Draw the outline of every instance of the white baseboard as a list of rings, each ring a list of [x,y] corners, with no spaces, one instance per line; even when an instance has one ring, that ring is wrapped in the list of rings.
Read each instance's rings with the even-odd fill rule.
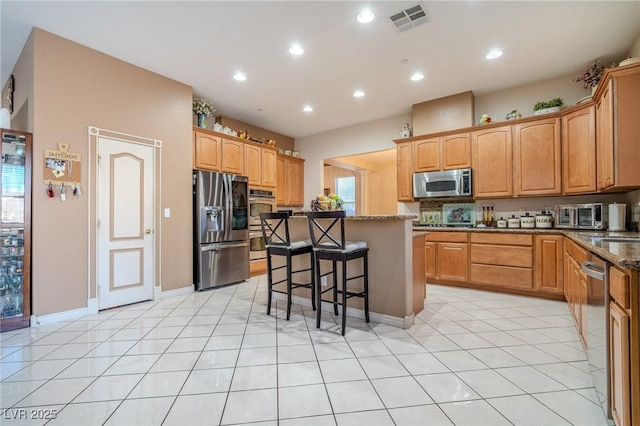
[[[92,298],[87,300],[87,310],[88,314],[97,314],[99,310],[99,305],[98,298]]]
[[[32,315],[30,319],[30,326],[33,327],[64,321],[74,320],[79,318],[90,314],[87,307],[80,308],[46,315]]]
[[[161,300],[162,298],[162,290],[161,286],[154,286],[153,300]]]
[[[412,314],[406,317],[397,317],[389,315],[371,312],[369,313],[370,320],[379,323],[394,326],[405,329],[414,325],[415,321],[415,316]],[[347,306],[347,313],[349,318],[358,318],[364,320],[365,316],[364,310]],[[292,297],[292,302],[309,308],[312,307],[310,298],[295,296]],[[273,292],[273,298],[286,301],[286,294]],[[322,306],[323,311],[332,312],[334,306],[328,303],[323,303]]]
[[[188,286],[176,289],[164,291],[161,292],[161,296],[158,300],[167,298],[171,297],[182,296],[186,296],[191,294],[194,292],[194,288],[193,284]]]

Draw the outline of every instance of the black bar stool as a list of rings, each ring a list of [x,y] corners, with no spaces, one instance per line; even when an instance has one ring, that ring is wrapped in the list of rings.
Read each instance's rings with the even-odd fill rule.
[[[313,271],[313,247],[310,241],[299,241],[291,242],[289,232],[288,213],[284,212],[275,212],[273,213],[261,213],[260,216],[262,232],[265,242],[267,257],[268,294],[267,315],[270,315],[272,296],[272,292],[287,294],[287,312],[286,319],[289,320],[292,301],[292,289],[303,287],[311,289],[311,298],[313,310],[316,310],[315,291],[315,277]],[[309,268],[292,270],[292,257],[309,253]],[[301,272],[310,271],[311,282],[307,283],[297,283],[293,282],[293,275]],[[272,255],[283,256],[287,261],[284,265],[272,269]],[[273,282],[273,271],[286,268],[286,278],[277,282]],[[272,286],[285,282],[287,286],[286,291],[274,290]]]
[[[350,242],[345,239],[344,219],[346,215],[344,211],[319,211],[307,213],[309,227],[315,259],[315,275],[317,304],[316,327],[320,328],[321,318],[321,312],[322,294],[328,291],[333,290],[333,297],[334,313],[338,316],[338,305],[342,305],[342,335],[345,335],[346,323],[347,299],[354,297],[362,297],[364,301],[365,320],[369,323],[368,272],[368,249],[365,242]],[[363,258],[363,274],[347,278],[347,261]],[[363,278],[363,291],[357,292],[347,291],[347,282],[358,278]],[[341,262],[342,274],[341,286],[342,302],[337,302],[338,285],[337,262]],[[333,275],[333,286],[323,291],[321,287],[321,278],[328,275]],[[328,260],[332,262],[332,270],[324,274],[321,273],[320,260]],[[340,225],[339,237],[332,236],[330,232],[336,224]],[[336,229],[333,234],[338,234]]]

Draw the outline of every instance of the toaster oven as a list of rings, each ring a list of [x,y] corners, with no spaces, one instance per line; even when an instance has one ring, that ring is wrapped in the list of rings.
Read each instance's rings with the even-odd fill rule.
[[[589,204],[557,205],[555,208],[555,220],[556,228],[578,229],[599,230],[607,229],[608,219],[608,213],[607,204],[599,203],[587,203]]]

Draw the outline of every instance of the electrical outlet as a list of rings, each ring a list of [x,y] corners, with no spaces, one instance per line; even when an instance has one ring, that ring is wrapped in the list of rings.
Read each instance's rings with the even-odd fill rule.
[[[324,277],[321,277],[321,284],[322,286],[326,286],[328,285],[327,281],[327,277],[326,276],[322,276]]]

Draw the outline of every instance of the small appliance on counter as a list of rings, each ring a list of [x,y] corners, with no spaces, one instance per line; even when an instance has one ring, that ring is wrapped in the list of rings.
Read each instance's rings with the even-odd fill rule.
[[[460,226],[473,227],[475,223],[475,203],[455,203],[453,204],[444,204],[442,214],[442,223],[446,226]]]
[[[626,204],[613,203],[608,205],[608,231],[626,231]]]
[[[555,206],[556,228],[579,229],[583,229],[602,230],[607,229],[608,219],[608,205],[601,203],[591,203],[587,204],[561,205]]]

